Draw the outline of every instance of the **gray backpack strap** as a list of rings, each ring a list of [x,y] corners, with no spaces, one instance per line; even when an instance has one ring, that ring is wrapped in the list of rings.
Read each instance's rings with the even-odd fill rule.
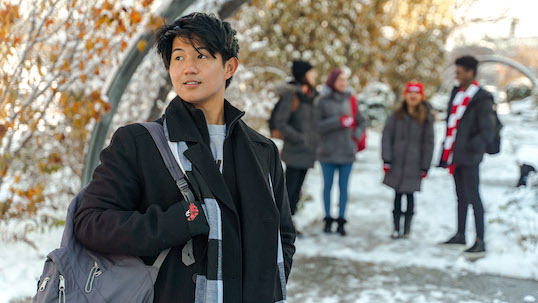
[[[139,123],[147,129],[155,143],[168,170],[175,181],[182,195],[187,203],[194,202],[194,195],[190,189],[186,180],[186,177],[176,161],[168,144],[168,140],[165,135],[165,128],[160,124],[156,122],[142,122],[144,123]],[[152,267],[160,268],[170,250],[170,248],[161,252],[155,261]]]
[[[156,122],[145,122],[140,124],[148,130],[154,141],[157,147],[168,170],[172,176],[176,183],[186,202],[189,203],[194,202],[194,195],[190,189],[187,182],[184,174],[174,157],[168,145],[168,141],[165,135],[165,131],[162,125]]]
[[[171,249],[172,248],[168,248],[168,249],[163,250],[158,256],[157,258],[152,265],[154,267],[158,269],[162,266],[163,263]]]

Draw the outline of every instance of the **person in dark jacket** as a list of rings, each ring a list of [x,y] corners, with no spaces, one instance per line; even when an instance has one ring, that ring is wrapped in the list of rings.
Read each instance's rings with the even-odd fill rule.
[[[473,56],[462,56],[455,61],[456,69],[456,77],[460,86],[453,89],[447,111],[447,128],[446,137],[443,143],[440,166],[448,168],[454,178],[458,203],[458,221],[457,234],[442,244],[451,245],[466,245],[465,230],[468,205],[472,205],[474,210],[476,233],[476,238],[473,245],[463,253],[471,257],[479,257],[484,255],[486,250],[484,239],[484,210],[479,193],[479,166],[488,145],[494,141],[496,119],[493,107],[494,101],[491,94],[479,86],[476,80],[478,62]]]
[[[154,302],[280,302],[286,295],[286,281],[291,269],[295,237],[278,149],[273,142],[254,131],[240,119],[244,114],[224,99],[224,92],[237,68],[238,41],[229,23],[207,14],[192,13],[158,29],[157,36],[157,49],[171,78],[177,96],[166,109],[162,118],[156,121],[167,127],[170,147],[186,176],[197,201],[187,203],[169,173],[149,133],[138,123],[119,128],[114,134],[110,144],[101,154],[101,163],[96,169],[75,216],[75,233],[78,240],[89,249],[106,254],[124,254],[138,256],[147,264],[152,264],[161,251],[172,248],[164,261],[155,284]],[[192,204],[199,210],[198,214],[190,212]],[[215,253],[216,259],[207,259],[211,252]]]
[[[274,110],[275,128],[282,134],[284,142],[281,156],[286,165],[286,183],[292,216],[296,211],[302,186],[308,169],[313,167],[316,159],[316,135],[314,121],[314,101],[318,93],[315,89],[315,81],[317,74],[312,65],[304,61],[294,61],[292,67],[293,81],[277,88],[276,91],[279,95],[278,107]]]
[[[409,237],[412,218],[414,213],[414,192],[420,190],[422,179],[426,177],[432,160],[434,143],[433,116],[430,112],[430,108],[424,100],[424,85],[419,82],[408,82],[404,92],[404,100],[400,105],[389,117],[385,123],[382,138],[382,157],[384,164],[385,176],[383,182],[395,190],[395,194],[393,214],[394,229],[391,235],[392,238]],[[407,198],[407,210],[402,214],[401,201],[404,194]],[[401,214],[405,215],[403,236],[400,232]]]
[[[344,227],[346,222],[345,217],[346,206],[348,199],[348,186],[352,165],[355,159],[356,145],[351,137],[361,138],[366,129],[366,121],[357,109],[355,118],[351,113],[351,94],[348,89],[348,76],[341,69],[337,68],[331,72],[326,81],[327,91],[320,98],[316,106],[317,128],[321,138],[318,150],[318,157],[323,173],[324,184],[323,193],[325,213],[325,223],[324,232],[330,233],[334,220],[338,223],[337,232],[343,236],[347,234]],[[339,217],[335,220],[330,214],[331,193],[335,170],[339,171],[339,189],[340,193],[339,208]]]

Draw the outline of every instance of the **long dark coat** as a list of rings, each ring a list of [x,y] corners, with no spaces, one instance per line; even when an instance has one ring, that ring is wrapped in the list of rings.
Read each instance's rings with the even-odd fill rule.
[[[385,175],[383,183],[402,193],[411,193],[420,190],[421,184],[421,171],[427,172],[430,167],[433,155],[434,143],[433,117],[428,112],[426,120],[421,124],[406,113],[399,120],[395,111],[393,112],[386,121],[383,131],[382,140],[382,158],[385,163],[391,163],[391,169],[389,173]]]
[[[313,167],[316,159],[316,148],[318,139],[315,127],[314,99],[318,93],[314,93],[308,97],[301,89],[300,83],[289,83],[280,87],[276,90],[280,97],[278,108],[275,109],[275,127],[283,133],[284,137],[284,143],[282,151],[282,160],[288,165],[297,168],[307,169]],[[295,96],[299,101],[298,107],[292,111]]]
[[[273,143],[250,128],[240,119],[244,114],[225,101],[225,119],[228,131],[224,144],[223,174],[220,173],[209,148],[209,136],[203,112],[176,97],[168,107],[165,114],[171,142],[185,141],[196,142],[184,154],[201,173],[217,200],[222,211],[223,231],[223,270],[224,302],[273,302],[274,291],[280,288],[277,265],[278,231],[280,227],[283,245],[286,279],[291,269],[295,235],[278,150]],[[190,238],[187,228],[183,209],[179,202],[183,199],[148,132],[140,125],[134,124],[117,129],[110,144],[101,154],[101,164],[97,168],[83,198],[81,206],[75,216],[75,231],[77,239],[88,248],[103,253],[139,255],[146,264],[151,264],[162,250],[172,247],[161,269],[155,287],[155,302],[194,302],[195,283],[193,277],[197,271],[197,263],[187,267],[181,261],[181,249]],[[207,236],[193,237],[195,259],[200,259],[207,245]],[[273,184],[276,203],[272,199],[269,182],[269,175]]]
[[[494,141],[495,133],[496,119],[493,107],[494,101],[493,96],[486,90],[480,88],[470,101],[463,115],[458,124],[454,147],[452,164],[470,166],[478,165],[482,161],[484,153],[486,153],[486,146]],[[450,113],[455,95],[459,92],[459,87],[455,87],[452,92],[447,112]],[[440,163],[443,168],[447,163]],[[443,145],[440,152],[443,153]],[[449,116],[447,115],[447,123]]]

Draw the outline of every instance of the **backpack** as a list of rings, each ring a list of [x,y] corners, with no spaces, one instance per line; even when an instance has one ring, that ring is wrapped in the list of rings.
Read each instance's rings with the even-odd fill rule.
[[[281,100],[278,100],[273,109],[271,112],[270,117],[268,120],[268,124],[270,132],[270,137],[275,138],[283,140],[284,136],[282,132],[276,128],[275,121],[276,112],[281,105]],[[293,97],[293,102],[291,110],[292,113],[296,111],[298,109],[300,101],[298,97],[295,93]]]
[[[86,249],[74,236],[74,217],[86,188],[84,188],[73,198],[68,208],[66,222],[60,248],[54,250],[48,254],[38,285],[37,293],[33,299],[32,303],[71,302],[119,302],[152,303],[154,296],[154,285],[160,268],[171,248],[162,251],[151,266],[145,265],[142,260],[135,256],[102,254]],[[139,123],[147,128],[156,144],[170,173],[174,178],[182,194],[191,197],[192,193],[188,187],[183,173],[176,163],[170,150],[163,131],[163,126],[155,122]]]
[[[501,139],[500,136],[500,132],[503,126],[497,114],[496,110],[493,111],[494,115],[495,129],[494,128],[495,133],[493,141],[486,146],[486,152],[489,154],[496,154],[500,152],[500,143]]]

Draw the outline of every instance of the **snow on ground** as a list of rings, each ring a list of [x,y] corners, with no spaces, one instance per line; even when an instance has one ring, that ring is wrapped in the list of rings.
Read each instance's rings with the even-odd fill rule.
[[[456,230],[456,197],[452,177],[444,170],[433,166],[423,184],[422,191],[416,195],[415,215],[410,240],[393,240],[388,237],[392,227],[391,218],[393,191],[382,184],[382,163],[379,155],[380,135],[379,130],[373,129],[368,130],[367,149],[359,154],[350,182],[350,200],[347,211],[348,227],[348,237],[321,234],[323,211],[321,193],[323,183],[319,164],[307,174],[304,191],[313,197],[312,201],[306,202],[295,217],[297,226],[305,235],[296,241],[298,258],[327,257],[365,262],[383,267],[398,268],[427,268],[440,271],[453,276],[458,276],[465,272],[538,280],[538,189],[514,188],[519,176],[519,163],[538,163],[538,123],[520,116],[505,115],[500,118],[504,124],[501,154],[487,157],[481,166],[481,193],[486,211],[486,240],[488,252],[486,257],[473,263],[460,256],[461,250],[438,247],[436,243],[448,239]],[[62,229],[57,228],[41,233],[31,234],[29,238],[38,245],[38,252],[25,243],[2,242],[0,246],[0,303],[7,303],[13,300],[32,296],[47,253],[59,245]],[[414,302],[445,302],[447,287],[437,285],[417,289],[412,286],[404,286],[394,289],[379,288],[381,284],[391,279],[390,274],[380,274],[361,281],[368,288],[354,295],[352,302],[408,302],[412,298]],[[468,214],[467,241],[471,243],[475,235],[473,218],[471,209]],[[439,147],[445,125],[441,122],[436,125],[436,139]],[[340,302],[340,294],[325,295],[323,302]],[[471,298],[466,302],[485,302],[462,292],[453,296]],[[360,282],[350,273],[341,278],[349,284]],[[527,293],[524,302],[533,302],[538,293]],[[315,297],[301,297],[301,302],[321,302]],[[290,283],[298,283],[292,273]],[[335,188],[332,192],[336,199],[338,192]],[[333,215],[338,212],[334,204]]]
[[[436,244],[451,237],[456,231],[456,211],[457,203],[452,176],[444,169],[432,167],[422,185],[422,191],[415,195],[415,214],[412,226],[412,237],[408,240],[393,240],[389,237],[392,227],[393,190],[382,184],[383,171],[380,156],[380,131],[369,130],[366,150],[358,155],[358,160],[354,165],[350,186],[350,200],[347,208],[348,238],[334,237],[330,240],[320,239],[321,235],[323,211],[321,191],[323,182],[319,165],[310,171],[305,182],[305,190],[313,197],[313,201],[306,202],[295,218],[297,227],[306,235],[297,241],[297,254],[308,257],[321,256],[351,259],[358,261],[404,267],[413,266],[439,269],[454,272],[464,271],[538,280],[538,189],[515,188],[519,175],[519,163],[537,163],[538,137],[538,123],[510,115],[500,117],[505,126],[502,131],[502,152],[496,156],[487,155],[480,168],[481,184],[480,191],[486,211],[486,234],[487,256],[473,263],[460,256],[461,250],[443,248]],[[436,151],[434,155],[434,164],[437,160],[445,126],[442,121],[436,124]],[[469,210],[467,220],[467,242],[471,244],[475,237],[473,212]],[[337,215],[337,189],[333,186],[333,216]]]

